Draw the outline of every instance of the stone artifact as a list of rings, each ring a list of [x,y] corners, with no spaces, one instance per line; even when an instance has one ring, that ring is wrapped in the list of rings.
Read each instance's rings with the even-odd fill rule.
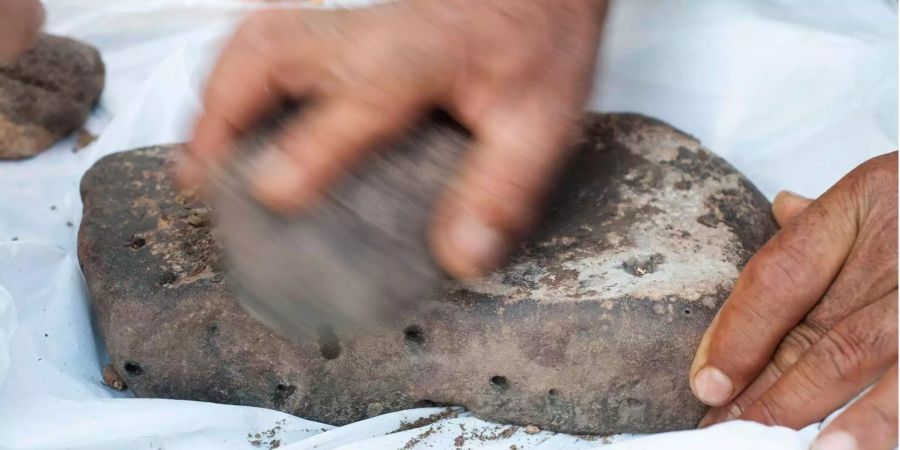
[[[50,147],[54,143],[81,127],[99,97],[104,85],[105,69],[98,51],[91,46],[69,38],[40,34],[31,49],[12,62],[0,64],[0,159],[21,159],[31,157]]]
[[[483,419],[575,433],[653,432],[694,427],[706,410],[690,393],[687,375],[695,347],[746,261],[775,231],[767,199],[730,165],[701,146],[698,141],[658,121],[633,114],[590,114],[584,120],[583,135],[543,225],[517,252],[506,267],[475,283],[448,282],[368,334],[324,327],[307,339],[294,344],[254,320],[236,303],[233,288],[223,274],[222,257],[211,233],[210,209],[197,199],[178,192],[168,177],[169,157],[178,147],[153,147],[111,155],[98,162],[81,180],[84,214],[79,234],[79,257],[93,300],[94,310],[114,367],[138,396],[201,400],[273,408],[325,423],[344,424],[387,412],[424,405],[462,404]]]

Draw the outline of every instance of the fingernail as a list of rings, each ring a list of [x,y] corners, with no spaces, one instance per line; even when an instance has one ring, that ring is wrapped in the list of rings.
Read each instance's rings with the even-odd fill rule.
[[[856,450],[858,447],[856,440],[851,434],[841,431],[831,432],[817,437],[810,447],[810,450]]]
[[[281,150],[274,148],[263,152],[255,162],[252,178],[254,192],[260,200],[271,206],[282,207],[291,199],[296,200],[300,199],[306,179],[305,173],[295,160]]]
[[[471,264],[473,274],[481,274],[485,271],[493,268],[500,263],[504,255],[507,241],[505,235],[495,228],[485,224],[468,213],[461,212],[453,220],[448,229],[448,238],[455,251],[459,252],[460,256]]]
[[[785,196],[790,197],[796,199],[805,200],[809,200],[809,199],[803,196],[792,191],[786,190],[782,190],[776,195],[776,199],[778,197]]]
[[[710,405],[720,405],[729,400],[734,390],[733,384],[727,375],[719,369],[711,366],[707,366],[700,370],[694,377],[694,394],[704,403]]]

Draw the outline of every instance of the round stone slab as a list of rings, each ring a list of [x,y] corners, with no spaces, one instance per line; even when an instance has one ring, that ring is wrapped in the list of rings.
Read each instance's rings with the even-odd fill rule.
[[[105,77],[104,65],[97,50],[88,45],[72,39],[44,34],[39,34],[31,49],[13,61],[6,63],[0,62],[0,159],[21,159],[31,157],[50,147],[54,143],[82,126],[103,89]]]
[[[690,392],[687,375],[696,345],[748,258],[775,232],[768,201],[734,168],[702,147],[697,140],[661,122],[634,114],[591,114],[586,116],[572,163],[564,176],[545,221],[504,268],[473,284],[449,281],[400,316],[366,333],[324,328],[306,340],[294,344],[257,323],[239,307],[223,274],[220,253],[210,231],[210,210],[197,199],[177,192],[168,176],[169,157],[178,147],[153,147],[111,155],[98,162],[81,180],[84,214],[79,234],[79,257],[92,297],[98,323],[114,367],[137,396],[188,399],[267,407],[332,424],[344,424],[382,413],[423,405],[462,404],[484,419],[575,433],[653,432],[694,427],[706,410]]]

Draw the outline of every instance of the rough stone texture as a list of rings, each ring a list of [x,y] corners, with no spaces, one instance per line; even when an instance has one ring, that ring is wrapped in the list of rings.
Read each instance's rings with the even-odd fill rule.
[[[0,63],[0,159],[19,159],[31,157],[41,152],[82,125],[103,89],[105,77],[104,65],[97,50],[86,44],[67,38],[41,34],[37,38],[32,48],[11,63]]]
[[[275,408],[314,420],[338,424],[417,405],[462,404],[484,419],[577,433],[651,432],[693,427],[706,410],[689,391],[687,374],[696,344],[748,258],[775,231],[767,200],[739,173],[692,138],[660,122],[635,114],[588,115],[577,154],[546,222],[504,269],[477,283],[448,282],[403,315],[367,334],[322,329],[319,336],[294,344],[256,322],[238,306],[223,274],[220,254],[209,229],[209,209],[196,199],[177,194],[166,173],[171,147],[154,147],[108,156],[96,164],[83,178],[84,216],[79,235],[79,255],[92,297],[97,319],[113,363],[138,396],[191,399]]]

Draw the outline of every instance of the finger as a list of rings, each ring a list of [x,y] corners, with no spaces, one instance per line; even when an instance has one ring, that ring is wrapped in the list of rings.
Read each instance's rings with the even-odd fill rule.
[[[766,365],[780,341],[807,313],[822,296],[840,270],[852,247],[857,233],[856,218],[840,183],[812,203],[792,220],[751,258],[736,282],[731,294],[714,320],[701,341],[690,372],[692,389],[700,400],[712,406],[723,405],[744,389]]]
[[[778,193],[773,201],[772,208],[774,217],[779,227],[783,227],[792,219],[805,209],[813,201],[789,191],[782,191]]]
[[[821,339],[828,330],[812,323],[804,321],[788,333],[778,347],[772,359],[759,375],[736,397],[728,404],[711,408],[700,422],[698,426],[702,428],[726,421],[737,419],[743,412],[766,392],[791,367],[795,364],[810,347]]]
[[[41,2],[34,0],[2,0],[0,4],[0,60],[10,60],[27,50],[45,20],[45,12]]]
[[[272,29],[283,26],[280,18],[270,11],[254,15],[243,24],[222,53],[209,79],[204,96],[204,110],[197,122],[191,142],[187,147],[189,157],[193,160],[182,165],[179,170],[180,177],[185,184],[197,183],[205,165],[214,164],[224,160],[233,149],[234,140],[249,129],[285,98],[296,98],[306,93],[311,85],[315,71],[310,63],[302,70],[293,70],[289,79],[281,75],[284,58],[303,60],[300,47],[295,45],[287,49]]]
[[[274,210],[284,213],[291,213],[311,206],[319,197],[324,188],[335,178],[350,168],[368,152],[375,150],[377,144],[407,127],[418,111],[413,103],[399,100],[387,107],[379,102],[371,102],[354,99],[333,99],[326,102],[314,104],[285,127],[285,131],[277,140],[276,149],[268,151],[256,174],[251,181],[251,190],[260,201]]]
[[[529,228],[536,216],[536,211],[548,185],[556,176],[568,151],[572,122],[558,118],[548,117],[538,108],[519,108],[517,114],[493,120],[487,119],[479,126],[470,126],[476,137],[476,145],[465,160],[462,171],[438,205],[430,237],[432,250],[438,262],[450,273],[459,278],[476,277],[499,265],[516,239]]]
[[[848,450],[871,449],[891,449],[897,447],[898,437],[898,367],[896,362],[875,385],[872,389],[852,404],[821,432],[811,446],[811,450]]]
[[[895,291],[880,300],[866,307],[839,323],[814,345],[767,391],[738,418],[767,424],[800,428],[821,419],[847,402],[878,378],[897,359],[897,292]]]

